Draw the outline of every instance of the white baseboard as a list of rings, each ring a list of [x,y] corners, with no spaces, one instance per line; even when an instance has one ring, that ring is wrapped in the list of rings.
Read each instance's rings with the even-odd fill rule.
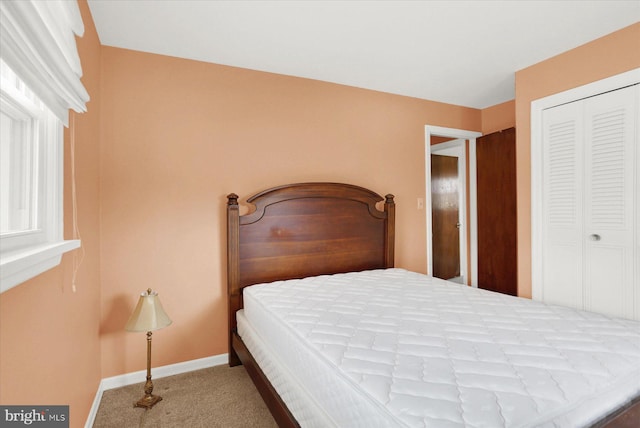
[[[146,379],[146,370],[134,372],[102,379],[100,383],[86,422],[84,428],[91,428],[95,420],[102,396],[104,391],[129,385],[144,382]],[[152,378],[156,379],[225,364],[228,362],[228,353],[174,364],[152,368]]]
[[[228,354],[220,354],[222,355],[213,356],[174,364],[152,368],[152,378],[157,379],[169,376],[219,365],[226,364],[228,360]],[[146,370],[139,371],[102,379],[101,384],[103,387],[103,391],[138,383],[144,382],[146,378]]]

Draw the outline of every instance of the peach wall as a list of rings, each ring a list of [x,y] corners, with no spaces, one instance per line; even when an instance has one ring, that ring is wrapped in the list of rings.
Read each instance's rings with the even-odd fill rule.
[[[514,127],[516,126],[515,109],[516,103],[514,99],[497,105],[486,108],[481,110],[482,129],[481,131],[484,135]]]
[[[519,296],[531,297],[531,195],[530,136],[531,132],[530,115],[530,106],[532,101],[640,67],[640,22],[567,52],[517,72],[516,77],[517,184],[518,194],[518,272]]]
[[[77,273],[76,292],[72,290],[73,257],[80,254],[80,250],[65,254],[60,265],[31,280],[0,294],[0,403],[19,405],[70,405],[70,427],[80,427],[84,425],[101,377],[100,366],[100,346],[98,333],[100,304],[99,250],[99,126],[100,45],[86,1],[80,1],[80,6],[85,27],[85,36],[77,41],[84,73],[82,80],[91,97],[87,113],[74,115],[77,198],[78,223],[81,231],[84,257]],[[70,131],[65,128],[65,174],[64,179],[65,239],[72,239],[71,173],[69,142]]]
[[[473,130],[480,130],[480,112],[476,110],[328,83],[119,49],[103,47],[103,74],[101,167],[102,235],[102,377],[107,377],[145,368],[145,341],[143,335],[121,331],[136,301],[136,295],[148,287],[156,289],[174,325],[154,333],[154,366],[227,353],[225,227],[225,195],[235,191],[243,200],[260,190],[286,183],[312,181],[345,182],[367,187],[381,194],[395,193],[397,205],[396,265],[425,272],[426,263],[424,210],[416,210],[416,198],[425,195],[424,160],[424,124]]]

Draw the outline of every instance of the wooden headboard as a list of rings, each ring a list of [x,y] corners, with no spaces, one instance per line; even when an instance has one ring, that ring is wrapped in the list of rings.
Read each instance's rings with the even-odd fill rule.
[[[349,184],[329,183],[300,183],[275,187],[256,194],[246,201],[256,208],[244,215],[239,215],[238,195],[229,193],[227,208],[228,303],[230,336],[236,325],[235,312],[243,307],[242,288],[259,283],[321,275],[393,267],[394,263],[395,209],[394,196],[389,194],[385,198],[367,189]],[[384,211],[377,210],[376,204],[384,200]]]

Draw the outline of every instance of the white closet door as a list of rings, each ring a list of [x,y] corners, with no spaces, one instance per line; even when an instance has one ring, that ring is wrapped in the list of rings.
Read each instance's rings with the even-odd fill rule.
[[[640,163],[638,136],[640,87],[636,85],[548,109],[543,112],[543,192],[542,297],[543,301],[622,317],[640,319],[640,224],[638,219],[640,215],[640,178],[636,177]]]
[[[612,91],[584,101],[585,117],[585,209],[584,236],[585,240],[584,287],[584,308],[592,311],[631,318],[634,316],[634,267],[635,201],[637,193],[634,174],[636,157],[635,130],[635,103],[638,86]]]
[[[634,314],[633,319],[640,320],[640,83],[634,86],[636,91],[635,98],[636,107],[635,112],[635,139],[636,161],[635,167],[636,183],[636,192],[635,197],[636,215],[635,230],[636,228],[635,249],[635,270],[633,290],[634,296]]]
[[[582,270],[583,246],[582,239],[583,217],[581,208],[583,204],[582,168],[583,148],[583,122],[582,107],[580,103],[570,103],[543,111],[543,118],[543,182],[543,209],[544,213],[543,240],[543,280],[542,297],[545,302],[578,308],[582,308]]]
[[[633,319],[640,320],[640,84],[636,84],[635,87],[636,92],[635,97],[635,135],[635,146],[636,154],[635,173],[636,177],[635,198],[636,214],[635,227],[636,231],[635,246],[635,270],[633,290],[634,298],[634,314]]]

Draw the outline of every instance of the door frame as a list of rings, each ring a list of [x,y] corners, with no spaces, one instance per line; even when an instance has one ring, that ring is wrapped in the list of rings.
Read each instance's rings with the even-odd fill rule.
[[[430,146],[431,155],[435,154],[457,158],[458,177],[457,175],[458,187],[458,222],[461,226],[459,228],[459,252],[460,274],[464,284],[468,284],[468,280],[467,239],[466,215],[467,211],[466,196],[466,144],[466,140],[458,139]],[[432,207],[427,204],[427,209],[431,208],[432,213]]]
[[[640,67],[632,70],[532,101],[531,106],[531,136],[530,140],[531,158],[531,227],[532,299],[543,301],[543,259],[542,255],[543,243],[543,204],[542,197],[544,181],[543,166],[543,125],[542,118],[544,110],[550,108],[632,85],[640,82]]]
[[[431,202],[431,154],[432,150],[430,142],[432,136],[448,137],[454,139],[468,140],[469,158],[469,188],[464,187],[465,194],[469,193],[469,211],[470,257],[470,271],[465,278],[465,284],[477,287],[477,196],[476,163],[476,138],[482,136],[481,132],[472,131],[428,125],[425,125],[425,204],[427,259],[427,270],[430,275],[433,271],[432,219]],[[466,212],[463,227],[467,227]],[[466,264],[463,269],[467,270]],[[464,170],[466,171],[466,164]]]

